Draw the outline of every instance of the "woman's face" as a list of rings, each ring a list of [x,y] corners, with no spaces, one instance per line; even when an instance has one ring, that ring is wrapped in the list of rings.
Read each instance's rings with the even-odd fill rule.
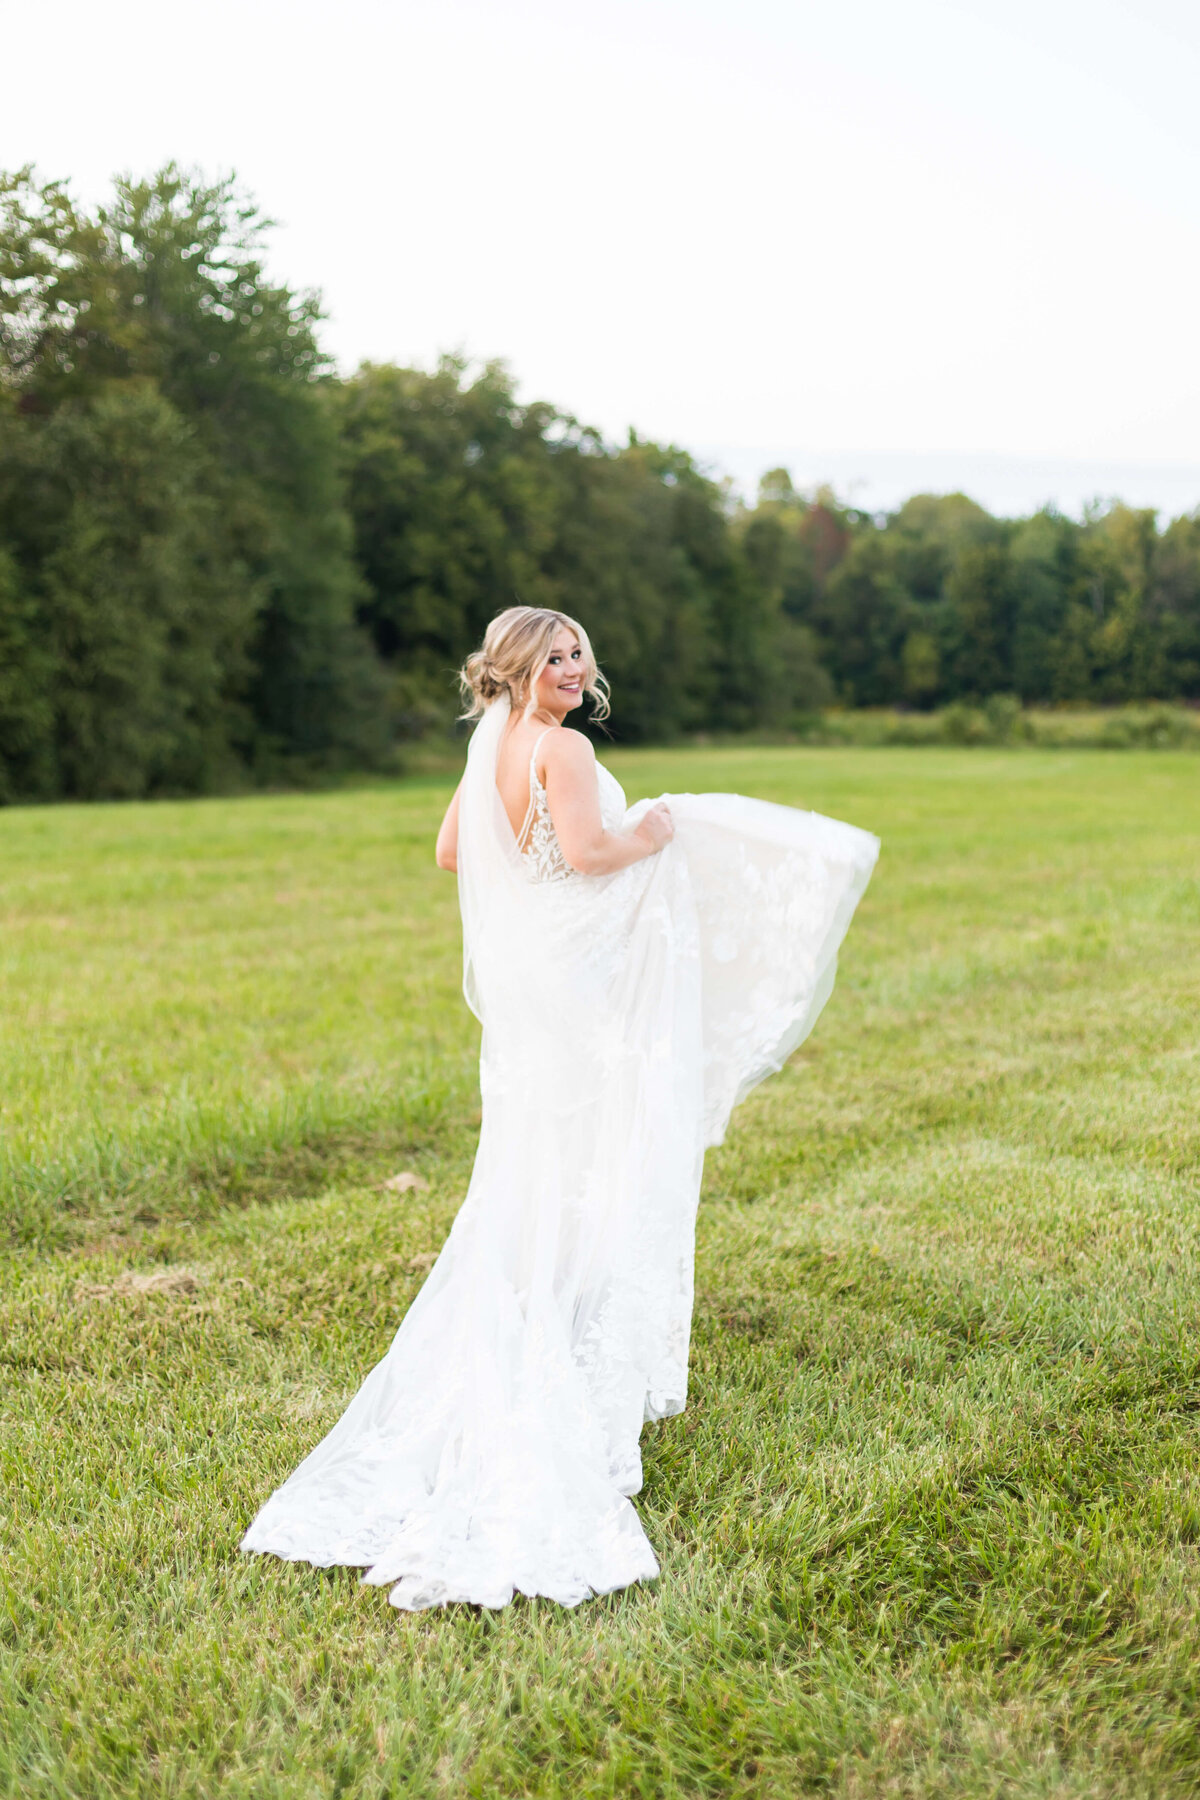
[[[562,627],[553,641],[549,657],[535,684],[534,701],[539,710],[560,717],[582,704],[585,660],[577,635],[566,627]]]

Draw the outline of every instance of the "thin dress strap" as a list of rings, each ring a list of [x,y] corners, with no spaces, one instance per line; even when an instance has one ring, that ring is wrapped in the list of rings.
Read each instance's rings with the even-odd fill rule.
[[[537,789],[541,784],[537,782],[536,769],[537,753],[545,737],[554,727],[545,728],[534,744],[531,752],[529,768],[529,784],[530,796],[528,806],[516,841],[519,850],[524,851],[534,819],[537,803]]]

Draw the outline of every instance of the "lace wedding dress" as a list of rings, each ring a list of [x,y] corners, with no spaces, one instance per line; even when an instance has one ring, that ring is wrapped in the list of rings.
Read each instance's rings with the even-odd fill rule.
[[[836,953],[877,857],[877,839],[845,823],[734,795],[667,795],[677,835],[661,852],[609,876],[580,876],[563,861],[533,762],[527,833],[514,837],[494,779],[508,703],[491,705],[472,738],[460,801],[459,860],[467,1000],[481,1021],[482,1130],[469,1190],[442,1253],[384,1356],[333,1429],[266,1503],[245,1534],[241,1548],[321,1565],[354,1565],[406,1610],[459,1601],[499,1608],[518,1590],[569,1605],[657,1574],[658,1563],[629,1498],[641,1488],[640,1427],[685,1406],[695,1217],[705,1147],[721,1142],[732,1107],[790,1054],[812,1027],[833,986]],[[628,811],[619,783],[599,766],[601,812],[609,830],[630,829],[650,801]]]

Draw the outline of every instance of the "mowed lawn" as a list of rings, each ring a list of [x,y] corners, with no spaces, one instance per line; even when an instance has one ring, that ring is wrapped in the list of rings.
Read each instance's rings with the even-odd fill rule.
[[[255,1508],[326,1429],[387,1344],[465,1190],[477,1120],[474,1029],[460,998],[455,884],[432,868],[432,838],[450,783],[425,781],[339,794],[0,812],[0,1184],[7,1237],[0,1314],[4,1608],[0,1615],[0,1794],[28,1796],[792,1796],[1195,1796],[1200,1778],[1200,760],[1182,753],[717,749],[609,756],[630,793],[726,787],[831,812],[879,832],[883,857],[847,943],[834,1000],[799,1058],[746,1103],[705,1173],[689,1412],[648,1431],[642,1513],[664,1564],[661,1581],[566,1612],[544,1602],[404,1617],[353,1574],[239,1557],[236,1541]],[[397,1194],[381,1183],[405,1169],[429,1185]]]

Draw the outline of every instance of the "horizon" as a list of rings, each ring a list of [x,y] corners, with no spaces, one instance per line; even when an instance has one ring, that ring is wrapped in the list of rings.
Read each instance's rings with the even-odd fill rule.
[[[827,485],[843,503],[869,513],[892,513],[914,495],[963,493],[997,518],[1021,518],[1048,507],[1073,519],[1081,519],[1089,508],[1118,504],[1157,512],[1159,526],[1200,509],[1200,465],[1154,466],[1051,459],[975,451],[819,450],[785,445],[770,447],[703,444],[688,447],[702,468],[729,479],[737,496],[752,507],[762,475],[774,468],[786,468],[799,494]]]

